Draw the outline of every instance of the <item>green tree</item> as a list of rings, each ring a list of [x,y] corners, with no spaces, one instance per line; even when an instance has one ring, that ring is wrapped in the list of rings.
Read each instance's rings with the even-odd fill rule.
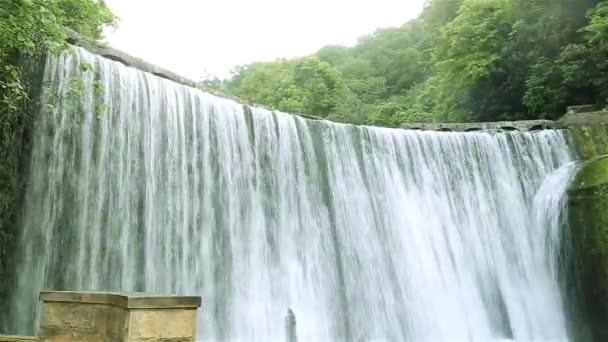
[[[278,110],[296,113],[308,113],[324,117],[335,112],[339,104],[347,98],[348,91],[340,72],[327,63],[316,57],[307,57],[288,61],[281,61],[265,63],[256,63],[238,69],[238,76],[228,83],[226,89],[235,89],[235,95],[249,102],[265,105]]]
[[[608,2],[600,2],[596,8],[588,12],[588,22],[579,32],[582,36],[582,42],[566,46],[558,57],[554,59],[544,59],[535,64],[531,77],[527,80],[524,101],[527,106],[544,117],[553,118],[564,112],[566,106],[571,105],[591,103],[606,105],[608,97],[608,63],[605,57],[608,52]]]
[[[115,18],[103,3],[91,0],[0,0],[0,112],[4,116],[14,113],[17,107],[21,105],[26,96],[25,86],[22,79],[23,70],[18,66],[18,60],[34,57],[48,51],[57,52],[66,47],[66,34],[64,28],[70,28],[89,38],[98,39],[102,38],[103,26],[115,24]],[[6,124],[6,119],[1,121]]]
[[[264,65],[265,75],[258,74],[257,64],[240,68],[229,82],[228,92],[275,108],[321,115],[337,121],[395,126],[405,121],[487,121],[529,119],[541,117],[554,118],[564,113],[565,106],[590,102],[606,103],[606,46],[606,4],[592,0],[429,0],[419,17],[399,27],[379,30],[361,38],[355,47],[326,46],[311,57],[329,65],[328,70],[338,70],[342,80],[339,87],[327,87],[325,82],[309,82],[306,87],[296,80],[292,66],[299,60],[286,60]],[[331,105],[311,105],[311,98],[320,99]]]

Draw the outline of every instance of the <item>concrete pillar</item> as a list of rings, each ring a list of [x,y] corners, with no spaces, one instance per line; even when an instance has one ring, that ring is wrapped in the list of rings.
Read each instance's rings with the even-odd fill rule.
[[[184,342],[195,341],[195,333],[196,311],[201,303],[200,297],[186,297],[152,296],[144,294],[129,294],[86,292],[42,292],[39,297],[42,302],[39,336],[41,342],[66,342],[70,341],[93,342],[130,342],[141,341],[152,342],[159,341]]]

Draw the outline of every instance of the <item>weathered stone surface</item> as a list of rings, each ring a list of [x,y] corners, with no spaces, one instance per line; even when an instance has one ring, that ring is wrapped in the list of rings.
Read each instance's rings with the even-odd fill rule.
[[[85,342],[160,341],[194,341],[195,333],[196,310],[200,304],[200,297],[179,297],[153,296],[141,293],[129,294],[90,292],[78,292],[64,291],[62,292],[44,292],[39,295],[43,302],[40,326],[40,341],[47,342],[80,341]]]
[[[128,310],[103,304],[47,302],[42,307],[39,335],[42,341],[62,341],[66,339],[74,341],[123,341],[127,334],[127,324]]]
[[[599,109],[594,105],[582,105],[580,106],[571,106],[567,108],[567,114],[577,114],[584,113],[595,112]]]
[[[45,330],[62,329],[68,329],[76,331],[90,332],[95,330],[95,324],[98,307],[91,305],[84,305],[73,303],[55,303],[51,305],[44,305],[42,309],[40,325],[41,329]]]
[[[562,124],[560,122],[548,120],[529,120],[525,121],[509,121],[497,122],[475,123],[405,123],[401,125],[401,128],[415,130],[435,131],[458,132],[464,132],[486,130],[521,131],[529,131],[547,129],[557,129],[562,128]]]
[[[196,310],[186,310],[174,309],[172,310],[134,310],[130,312],[129,333],[129,341],[160,341],[160,340],[181,338],[183,339],[194,338],[195,334],[195,328]]]
[[[41,342],[104,342],[108,341],[103,334],[86,334],[74,333],[65,331],[61,331],[51,335],[45,336],[41,336],[40,339]]]
[[[580,157],[585,160],[590,160],[608,153],[608,112],[604,111],[598,112],[586,112],[582,113],[574,112],[566,114],[559,122],[571,132],[575,148]]]
[[[128,311],[122,308],[112,307],[107,307],[104,312],[105,316],[105,333],[106,341],[110,341],[115,342],[124,341],[128,334]]]
[[[0,336],[0,342],[26,342],[39,341],[38,337],[21,336],[1,335]]]
[[[570,190],[574,192],[594,187],[608,184],[608,156],[604,156],[586,163],[578,172],[573,182],[570,186]]]
[[[571,268],[573,273],[570,277],[576,280],[570,287],[581,286],[581,294],[586,318],[590,323],[596,341],[608,341],[608,199],[608,156],[587,162],[579,171],[569,190],[568,217],[574,256],[570,259],[575,263]]]
[[[131,309],[142,309],[146,308],[157,309],[164,308],[168,309],[173,308],[198,308],[201,304],[201,297],[171,296],[152,295],[143,293],[136,293],[126,294],[107,292],[85,292],[63,291],[47,291],[40,294],[40,300],[47,302],[78,303],[97,304],[102,304]]]

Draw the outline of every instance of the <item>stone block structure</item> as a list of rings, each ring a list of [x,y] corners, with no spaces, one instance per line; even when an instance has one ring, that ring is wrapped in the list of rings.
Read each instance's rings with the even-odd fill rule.
[[[44,292],[39,295],[42,302],[39,337],[42,342],[84,341],[89,342],[128,342],[145,341],[184,342],[195,340],[195,331],[196,311],[201,302],[200,297],[175,297],[153,296],[142,294],[93,293],[77,292]]]
[[[52,342],[186,342],[195,342],[196,312],[201,303],[201,297],[183,297],[153,296],[141,293],[129,294],[98,292],[65,292],[41,292],[40,297],[42,304],[38,337],[0,336],[0,342],[20,342],[29,341]]]

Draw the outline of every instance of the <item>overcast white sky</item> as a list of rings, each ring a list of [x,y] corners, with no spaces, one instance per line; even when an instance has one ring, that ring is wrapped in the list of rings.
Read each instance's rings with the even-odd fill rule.
[[[426,0],[201,0],[104,0],[120,19],[118,30],[108,32],[108,40],[114,47],[193,79],[199,79],[208,73],[225,78],[233,66],[258,61],[274,60],[278,58],[309,55],[328,44],[353,45],[359,36],[373,32],[376,28],[398,26],[418,15]]]

